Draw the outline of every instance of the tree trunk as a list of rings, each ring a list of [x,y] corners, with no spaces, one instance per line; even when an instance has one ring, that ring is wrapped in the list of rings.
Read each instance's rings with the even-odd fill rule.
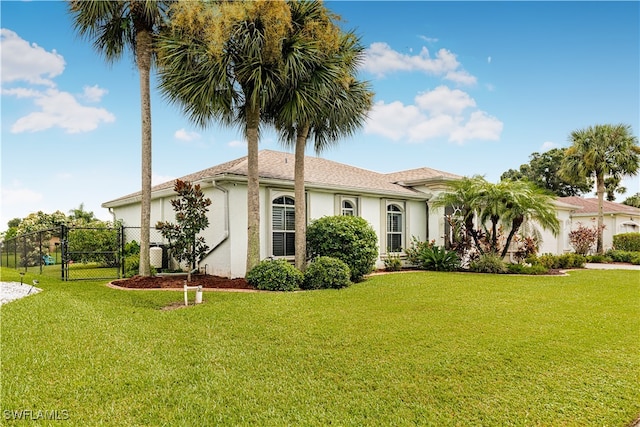
[[[246,118],[247,122],[246,135],[248,147],[248,154],[247,158],[248,168],[247,201],[248,216],[247,219],[247,252],[246,271],[247,273],[260,262],[260,214],[258,148],[258,129],[260,113],[259,107],[246,106]]]
[[[142,134],[141,145],[141,220],[140,253],[139,276],[151,276],[150,259],[150,231],[151,197],[152,151],[152,137],[150,91],[150,75],[152,48],[152,35],[147,29],[137,29],[136,45],[137,53],[137,63],[139,72],[141,104],[141,130]]]
[[[524,217],[516,217],[512,222],[512,224],[510,232],[506,240],[505,245],[501,254],[501,258],[504,258],[507,254],[512,240],[515,235],[524,221]]]
[[[598,204],[597,234],[597,247],[596,252],[600,255],[604,253],[603,242],[604,216],[603,203],[605,188],[604,177],[602,173],[597,173],[596,177]]]
[[[309,128],[309,125],[305,125],[298,130],[296,139],[295,154],[295,176],[294,180],[295,210],[295,265],[300,271],[304,271],[306,267],[306,210],[305,187],[305,163],[305,150]]]

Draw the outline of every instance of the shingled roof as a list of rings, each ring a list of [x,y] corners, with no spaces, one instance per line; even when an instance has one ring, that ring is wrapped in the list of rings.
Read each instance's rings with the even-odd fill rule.
[[[572,205],[582,207],[575,213],[582,214],[589,214],[598,215],[598,198],[585,198],[574,196],[571,197],[562,197],[557,199],[560,201]],[[627,214],[636,216],[640,215],[640,208],[635,207],[613,202],[603,200],[603,209],[605,214]]]
[[[384,174],[313,156],[305,156],[305,182],[307,187],[332,187],[338,190],[361,191],[371,193],[377,192],[402,197],[418,196],[423,194],[409,187],[398,184],[404,181],[426,180],[439,177],[459,178],[459,176],[428,168],[422,168],[388,174]],[[259,155],[259,177],[264,180],[270,179],[294,182],[294,154],[270,150],[260,150]],[[248,172],[247,156],[184,176],[179,179],[196,183],[208,180],[223,180],[230,177],[246,177]],[[173,188],[174,181],[169,181],[152,187],[152,193]],[[103,206],[128,199],[139,197],[141,193],[137,192],[105,203]]]

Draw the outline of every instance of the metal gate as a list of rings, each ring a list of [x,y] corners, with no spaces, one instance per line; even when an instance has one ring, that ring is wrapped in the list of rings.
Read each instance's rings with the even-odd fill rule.
[[[121,266],[122,258],[121,254],[122,240],[122,228],[92,227],[71,227],[62,226],[61,232],[62,280],[77,280],[116,279],[121,277]]]

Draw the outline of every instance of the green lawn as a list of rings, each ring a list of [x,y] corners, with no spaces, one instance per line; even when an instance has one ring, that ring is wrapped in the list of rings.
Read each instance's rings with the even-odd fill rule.
[[[180,291],[115,291],[96,281],[64,282],[43,276],[25,276],[25,283],[37,277],[44,292],[1,306],[2,420],[11,424],[11,411],[29,410],[31,418],[57,411],[67,425],[417,425],[626,426],[640,415],[640,278],[637,271],[584,271],[571,272],[569,277],[536,277],[417,272],[376,276],[346,289],[285,293],[205,293],[203,305],[169,311],[160,308],[183,299]],[[3,281],[21,281],[14,269],[1,271]]]

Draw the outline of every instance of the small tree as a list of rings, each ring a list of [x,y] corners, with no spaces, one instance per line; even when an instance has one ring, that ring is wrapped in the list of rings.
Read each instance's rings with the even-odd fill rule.
[[[156,227],[169,242],[169,246],[173,251],[173,256],[179,261],[186,261],[189,265],[188,281],[191,281],[191,269],[195,268],[196,262],[200,261],[208,249],[203,237],[197,237],[198,233],[208,227],[209,221],[206,215],[211,199],[205,198],[199,184],[194,186],[188,181],[176,180],[174,190],[180,197],[170,202],[175,212],[176,223],[164,222],[157,222]]]

